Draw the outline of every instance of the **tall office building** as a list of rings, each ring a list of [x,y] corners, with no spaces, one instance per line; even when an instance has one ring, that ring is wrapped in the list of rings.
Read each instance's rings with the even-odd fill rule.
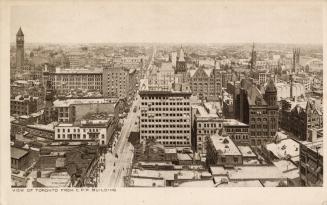
[[[172,90],[167,91],[142,89],[139,93],[141,98],[141,104],[140,109],[141,113],[140,118],[140,141],[144,142],[148,139],[153,139],[167,147],[191,147],[191,113],[190,98],[191,94],[190,90],[181,86],[178,89],[177,86],[173,86]],[[141,87],[147,87],[142,85],[141,85]]]
[[[24,64],[24,35],[21,28],[20,27],[16,35],[16,67],[18,70],[22,69],[22,68]]]

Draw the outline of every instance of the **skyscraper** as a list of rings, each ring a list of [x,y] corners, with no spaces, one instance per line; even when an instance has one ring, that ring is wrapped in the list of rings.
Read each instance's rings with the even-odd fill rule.
[[[17,69],[21,69],[24,64],[24,35],[20,27],[16,35],[16,67]]]

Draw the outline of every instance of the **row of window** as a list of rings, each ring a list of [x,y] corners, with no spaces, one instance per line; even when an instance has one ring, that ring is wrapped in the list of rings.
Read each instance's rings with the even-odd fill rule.
[[[269,135],[269,132],[252,132],[254,131],[250,132],[251,137],[255,136],[269,136],[268,133]],[[270,135],[271,136],[273,136],[277,133],[275,132],[270,132]]]
[[[176,134],[183,134],[183,133],[185,134],[190,133],[190,130],[141,130],[141,133],[150,133],[155,134],[153,133],[159,134],[163,133],[166,134],[164,133],[169,134],[167,133]]]
[[[181,97],[173,97],[157,96],[141,96],[141,99],[144,100],[166,100],[175,101],[179,101],[187,99],[189,99],[189,96]]]
[[[161,107],[157,108],[157,107],[155,108],[151,107],[150,106],[149,111],[190,111],[190,108],[177,108],[179,107],[175,108],[159,108]]]
[[[248,128],[226,128],[226,132],[228,133],[239,132],[248,132]]]
[[[171,117],[182,117],[183,115],[183,113],[156,113],[152,114],[152,113],[148,115],[147,113],[142,112],[141,115],[141,117],[149,117],[147,116],[152,117],[156,116]],[[188,112],[186,115],[184,112],[184,117],[189,117],[189,116]],[[142,109],[141,111],[143,111]]]
[[[159,123],[164,122],[170,123],[169,122],[173,123],[178,122],[188,122],[188,120],[186,119],[141,119],[141,122],[155,122]]]
[[[220,127],[218,128],[222,127],[222,124],[220,123],[198,123],[198,127],[201,128],[202,127],[207,128],[211,127],[212,128]]]
[[[190,138],[187,136],[156,136],[148,135],[144,135],[140,137],[142,138],[140,139],[158,139],[162,140],[160,139],[167,140],[180,140],[185,139],[183,140],[187,140]]]
[[[187,124],[181,125],[179,124],[175,125],[177,124],[167,125],[162,125],[158,124],[160,125],[156,124],[156,125],[151,124],[147,125],[148,124],[143,124],[142,123],[141,128],[188,128],[191,126]]]
[[[150,103],[146,102],[142,102],[141,105],[149,105],[147,104],[152,105],[160,105],[158,106],[165,105],[171,105],[175,106],[182,105],[190,105],[190,103],[188,102],[183,102],[185,103],[181,102],[154,102]]]
[[[82,130],[84,131],[82,132],[88,132],[86,131],[93,132],[97,132],[100,130],[96,128],[86,128]],[[70,131],[75,132],[80,132],[80,129],[78,128],[72,129],[68,128],[67,130],[68,134]],[[61,132],[61,129],[63,133],[65,133],[66,129],[64,128],[62,129],[58,128],[57,131],[57,132]]]

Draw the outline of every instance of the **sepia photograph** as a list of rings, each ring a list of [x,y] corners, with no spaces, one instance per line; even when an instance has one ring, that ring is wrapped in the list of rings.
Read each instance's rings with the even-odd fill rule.
[[[14,4],[9,7],[8,48],[6,55],[9,60],[10,91],[3,101],[10,101],[10,125],[8,134],[2,134],[2,138],[8,138],[7,147],[11,173],[6,173],[12,188],[139,188],[166,189],[197,188],[226,189],[230,187],[255,187],[263,189],[274,187],[324,187],[323,152],[323,25],[324,10],[320,3],[274,1],[238,3],[188,1],[184,2],[154,2],[115,2],[94,4],[72,3],[64,5],[58,4]]]

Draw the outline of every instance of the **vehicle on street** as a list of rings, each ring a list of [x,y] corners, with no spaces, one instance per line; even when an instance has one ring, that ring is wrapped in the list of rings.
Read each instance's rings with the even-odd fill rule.
[[[118,158],[118,154],[116,152],[115,157]]]

